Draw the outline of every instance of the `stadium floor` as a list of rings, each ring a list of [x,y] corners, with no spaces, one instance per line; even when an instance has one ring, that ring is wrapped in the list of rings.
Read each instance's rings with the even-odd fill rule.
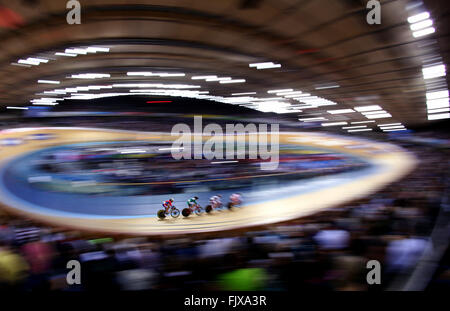
[[[29,188],[19,188],[18,184],[12,183],[5,172],[9,164],[29,153],[54,146],[90,142],[155,140],[160,141],[172,141],[173,137],[166,133],[124,131],[87,128],[25,128],[0,131],[0,138],[2,145],[0,152],[0,199],[2,206],[11,211],[49,224],[90,231],[139,235],[157,235],[220,231],[280,222],[309,215],[324,209],[367,196],[388,184],[400,178],[413,169],[417,161],[413,155],[392,144],[375,142],[348,136],[340,136],[321,133],[299,132],[280,133],[280,144],[296,144],[333,150],[362,158],[372,165],[368,168],[353,172],[347,172],[300,181],[283,188],[277,187],[255,190],[243,193],[244,203],[242,207],[232,210],[184,218],[158,220],[155,216],[163,200],[169,197],[160,195],[129,197],[79,196],[70,194],[63,196],[50,192],[35,193]],[[184,203],[193,193],[174,194],[175,201]],[[203,207],[212,193],[201,193],[199,202]],[[49,139],[29,139],[35,134],[53,136]],[[232,191],[220,191],[225,199]],[[185,207],[177,203],[179,209]],[[39,197],[41,201],[35,201]]]

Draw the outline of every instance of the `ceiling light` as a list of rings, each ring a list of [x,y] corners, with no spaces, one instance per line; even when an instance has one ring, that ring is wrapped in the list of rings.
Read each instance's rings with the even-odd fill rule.
[[[292,89],[281,89],[279,90],[270,90],[266,92],[269,93],[274,93],[287,92],[291,92],[294,90]]]
[[[308,122],[323,121],[327,121],[329,120],[323,117],[313,117],[311,118],[300,118],[299,120],[304,122]]]
[[[370,119],[384,118],[388,118],[393,117],[388,113],[384,113],[382,114],[366,115],[367,118]]]
[[[429,27],[433,25],[433,21],[429,19],[428,19],[410,25],[410,29],[414,31]]]
[[[436,65],[438,66],[426,67],[422,69],[424,79],[429,79],[444,76],[446,75],[446,69],[445,65]]]
[[[343,125],[347,125],[347,122],[332,122],[330,123],[322,123],[321,125],[325,127],[328,126],[332,126]]]
[[[444,90],[442,91],[430,92],[426,93],[426,96],[427,100],[437,99],[444,98],[449,98],[449,92],[448,90]]]
[[[317,90],[328,89],[335,88],[339,88],[340,86],[336,84],[332,84],[334,85],[330,85],[316,86],[315,89]]]
[[[60,56],[75,57],[78,55],[76,54],[68,53],[64,53],[58,52],[56,53],[55,54],[55,55]]]
[[[428,116],[428,120],[433,120],[446,119],[450,118],[450,113],[441,113],[437,114],[429,114]]]
[[[234,96],[249,95],[253,95],[258,93],[255,92],[246,92],[242,93],[233,93],[230,95]]]
[[[407,21],[412,24],[429,18],[430,16],[429,12],[423,12],[421,13],[420,13],[410,17],[408,17]]]
[[[359,112],[370,111],[378,110],[382,110],[383,108],[377,105],[372,105],[368,106],[362,106],[354,107],[355,110]]]
[[[450,107],[446,107],[444,108],[432,109],[428,109],[428,114],[435,113],[443,112],[447,112],[450,111]]]
[[[390,126],[401,125],[401,123],[392,123],[388,124],[380,124],[377,126],[381,127],[386,126]]]
[[[360,132],[367,131],[371,131],[373,130],[368,128],[366,129],[362,129],[348,130],[348,132]]]
[[[435,28],[433,27],[428,27],[430,28],[426,28],[412,33],[415,38],[427,35],[435,32]]]
[[[19,107],[9,106],[7,107],[6,108],[6,109],[10,109],[23,110],[28,110],[28,108],[26,107]]]
[[[220,82],[221,84],[236,83],[243,83],[247,81],[244,79],[236,79],[234,80],[221,80]]]
[[[363,128],[367,128],[367,126],[363,125],[365,126],[356,126],[342,127],[342,129],[352,129]]]
[[[48,80],[38,80],[38,83],[45,84],[60,84],[60,81]]]

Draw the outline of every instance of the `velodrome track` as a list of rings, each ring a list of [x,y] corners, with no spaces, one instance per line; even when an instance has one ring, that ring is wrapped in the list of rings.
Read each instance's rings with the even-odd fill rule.
[[[143,197],[141,202],[135,206],[133,201],[127,201],[126,197],[109,199],[122,202],[120,211],[108,215],[108,197],[84,198],[86,200],[105,200],[101,208],[93,210],[87,205],[84,213],[82,200],[78,201],[76,210],[53,209],[30,202],[21,192],[8,191],[15,185],[5,185],[8,179],[4,175],[0,176],[0,202],[3,208],[39,221],[59,226],[90,231],[138,235],[153,235],[182,234],[228,230],[279,222],[306,216],[328,208],[366,196],[374,192],[405,175],[413,169],[417,162],[413,155],[392,144],[374,142],[357,138],[320,133],[300,132],[281,132],[279,138],[281,144],[294,144],[329,149],[363,158],[371,164],[371,168],[358,172],[344,173],[316,179],[283,189],[277,188],[249,195],[243,206],[232,211],[215,212],[211,214],[184,218],[158,220],[155,216],[154,209],[161,204],[161,196],[155,196],[155,200]],[[0,150],[0,169],[5,168],[17,158],[34,151],[54,146],[88,142],[131,141],[153,140],[158,141],[173,141],[174,137],[167,133],[141,132],[87,128],[26,128],[20,129],[4,130],[0,132],[0,140],[21,139],[22,143],[2,146]],[[30,134],[52,134],[54,138],[47,140],[27,140]],[[175,195],[175,201],[184,200],[191,194]],[[203,207],[209,194],[200,194]],[[60,200],[57,204],[72,206],[69,198],[66,202]],[[141,208],[147,204],[156,206],[148,209]],[[52,201],[50,192],[47,201]],[[177,204],[180,209],[185,206]]]

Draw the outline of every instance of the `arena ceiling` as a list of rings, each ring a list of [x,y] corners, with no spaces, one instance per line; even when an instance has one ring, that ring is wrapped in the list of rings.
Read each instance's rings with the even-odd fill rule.
[[[445,73],[425,79],[423,68],[447,65],[449,56],[449,18],[448,1],[431,0],[427,1],[387,0],[381,1],[381,25],[369,25],[366,20],[366,0],[224,0],[218,1],[196,0],[161,0],[143,1],[97,0],[81,1],[81,25],[69,25],[66,20],[66,0],[2,0],[0,4],[0,104],[6,113],[6,107],[64,104],[63,98],[85,99],[127,93],[196,97],[243,105],[261,110],[283,113],[306,122],[313,120],[328,123],[352,122],[401,123],[407,127],[429,123],[433,119],[445,118],[448,110],[445,106],[427,106],[427,93],[446,92],[448,83]],[[435,32],[415,37],[407,18],[422,12],[429,12]],[[251,64],[273,62],[273,68],[258,68]],[[381,106],[365,113],[363,106]],[[440,96],[438,102],[446,101]]]

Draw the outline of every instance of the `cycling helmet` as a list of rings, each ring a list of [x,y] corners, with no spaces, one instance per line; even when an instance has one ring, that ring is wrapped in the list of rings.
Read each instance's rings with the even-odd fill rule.
[[[174,202],[174,199],[172,198],[170,199],[169,200],[169,201]]]
[[[199,199],[196,195],[194,198],[194,199],[198,200]]]

